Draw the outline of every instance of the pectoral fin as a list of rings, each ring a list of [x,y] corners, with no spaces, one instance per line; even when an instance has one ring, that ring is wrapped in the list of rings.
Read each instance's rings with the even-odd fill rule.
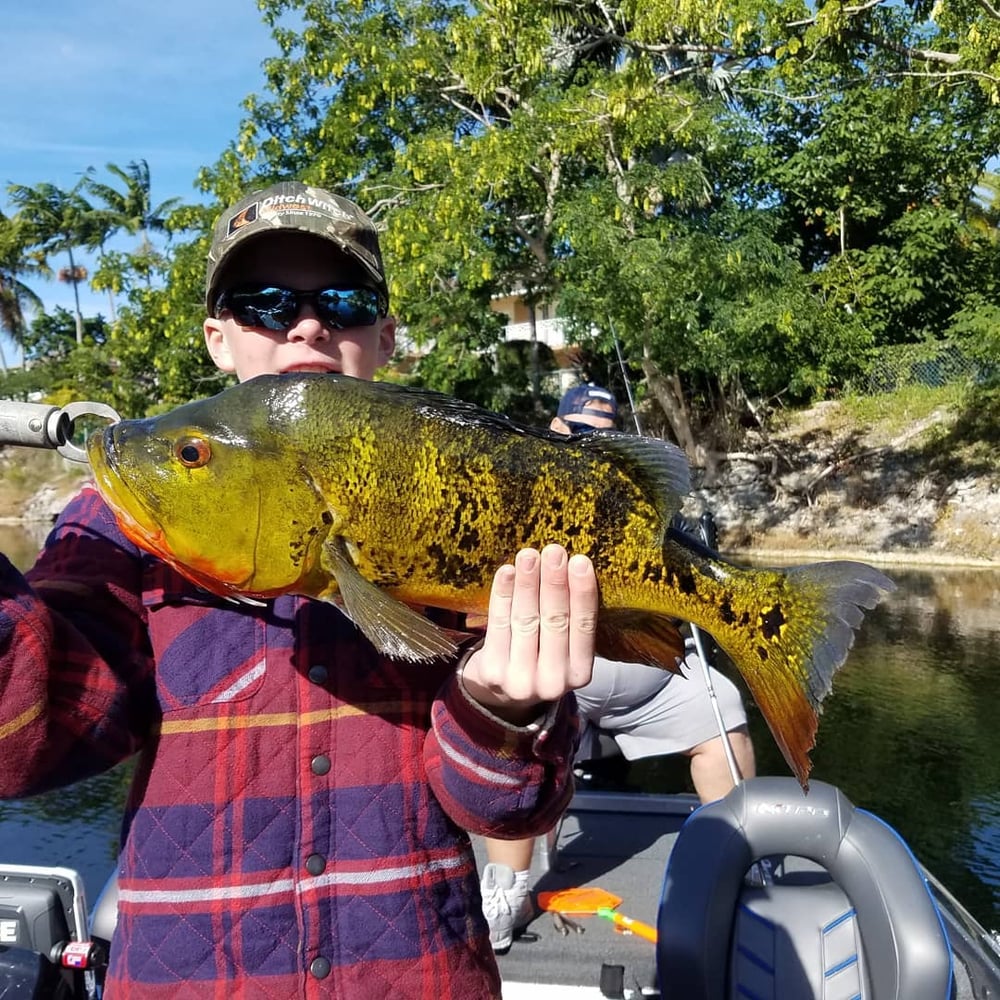
[[[679,672],[678,661],[684,658],[684,641],[673,618],[663,615],[616,609],[602,609],[598,619],[596,646],[598,654],[607,658],[624,662],[635,662],[659,667],[672,672]]]
[[[340,536],[326,539],[324,551],[327,568],[336,581],[339,594],[331,593],[330,598],[335,600],[378,651],[394,659],[422,662],[454,656],[458,647],[441,628],[409,607],[395,600],[360,574],[351,559],[344,539]]]

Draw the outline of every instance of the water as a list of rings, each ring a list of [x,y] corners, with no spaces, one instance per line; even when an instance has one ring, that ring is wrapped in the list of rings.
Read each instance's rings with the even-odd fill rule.
[[[866,618],[846,667],[839,673],[821,721],[812,777],[838,785],[855,804],[877,813],[904,836],[916,854],[988,928],[1000,927],[1000,747],[995,736],[1000,694],[1000,571],[908,568],[888,571],[900,588]],[[100,778],[23,802],[0,803],[0,858],[10,862],[63,864],[80,869],[92,901],[113,864],[128,775],[122,768]],[[660,759],[633,763],[622,777],[630,786],[648,791],[689,790],[685,761]],[[747,701],[760,773],[785,774],[789,772],[756,708]],[[0,526],[0,548],[20,565],[29,563],[43,538]]]

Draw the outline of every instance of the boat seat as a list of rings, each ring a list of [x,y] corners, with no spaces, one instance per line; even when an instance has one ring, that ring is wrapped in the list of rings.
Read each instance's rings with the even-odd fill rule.
[[[101,891],[90,915],[90,929],[92,937],[106,942],[110,942],[117,924],[119,887],[116,868],[111,873]]]
[[[657,964],[662,1000],[949,1000],[953,996],[952,955],[943,922],[916,860],[897,833],[874,815],[854,807],[836,787],[815,780],[806,795],[792,778],[762,777],[744,781],[723,799],[697,809],[685,822],[673,847],[665,876],[658,918]],[[786,855],[807,860],[800,866],[781,864],[784,873],[773,880],[747,878],[756,861]]]

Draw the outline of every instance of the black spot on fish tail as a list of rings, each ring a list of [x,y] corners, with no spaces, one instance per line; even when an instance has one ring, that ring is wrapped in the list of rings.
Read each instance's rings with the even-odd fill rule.
[[[773,640],[779,638],[783,627],[787,621],[780,604],[775,604],[769,609],[761,613],[760,617],[763,637],[769,640]]]
[[[321,515],[321,519],[325,525],[329,525],[333,523],[333,514],[329,511],[323,511]]]
[[[689,572],[675,573],[675,585],[677,590],[686,595],[690,596],[697,594],[697,583],[693,574]]]
[[[759,646],[755,648],[758,656],[762,662],[766,662],[769,658],[768,650],[765,647]]]
[[[663,574],[663,568],[660,564],[647,563],[642,575],[644,581],[658,584],[662,578]]]
[[[723,598],[719,607],[719,614],[725,623],[731,625],[735,623],[737,617],[733,610],[731,600],[731,595],[727,594]]]

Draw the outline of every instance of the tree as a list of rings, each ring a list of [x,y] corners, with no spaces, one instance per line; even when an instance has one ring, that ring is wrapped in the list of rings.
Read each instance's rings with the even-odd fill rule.
[[[0,213],[0,330],[8,335],[16,345],[22,349],[27,328],[26,312],[42,310],[42,302],[38,295],[20,280],[23,275],[42,274],[46,271],[44,260],[29,252],[24,244],[20,227],[15,221]],[[0,366],[4,372],[8,371],[7,361],[0,346]]]
[[[102,267],[94,283],[107,288],[111,302],[111,318],[115,319],[114,293],[122,291],[124,283],[123,272],[126,264],[142,275],[147,285],[151,285],[153,273],[163,267],[166,262],[156,250],[150,238],[151,233],[170,234],[169,216],[181,203],[180,198],[171,198],[154,206],[151,195],[151,177],[147,160],[130,161],[124,169],[110,162],[105,169],[123,183],[124,190],[97,181],[89,173],[86,182],[87,190],[102,202],[115,231],[122,230],[131,235],[140,234],[140,243],[127,262],[120,255],[108,260],[104,254],[102,241]]]
[[[738,0],[714,6],[679,0],[632,5],[581,0],[505,0],[485,6],[432,0],[263,0],[281,54],[266,64],[267,95],[250,97],[239,135],[200,182],[225,203],[249,186],[292,174],[340,190],[365,206],[381,225],[395,309],[414,342],[435,348],[418,364],[416,378],[490,403],[497,395],[499,323],[490,311],[491,296],[518,287],[558,299],[565,316],[598,356],[611,357],[612,333],[624,349],[628,367],[643,374],[639,395],[657,403],[673,435],[697,456],[706,414],[725,419],[731,432],[760,401],[805,399],[838,390],[878,344],[946,336],[963,310],[974,308],[976,283],[995,289],[996,241],[972,227],[969,196],[1000,140],[991,55],[997,22],[989,5],[941,0],[931,21],[924,3],[811,4]],[[180,285],[150,305],[169,310],[178,345],[191,335],[175,326],[198,295],[192,260],[171,272]],[[183,385],[194,374],[179,351],[164,365]],[[155,311],[146,332],[165,326]]]
[[[44,182],[32,187],[16,184],[8,185],[9,198],[18,209],[17,217],[25,239],[47,257],[59,253],[66,253],[70,264],[64,272],[72,285],[74,294],[77,344],[82,344],[84,328],[80,307],[78,285],[80,272],[74,256],[74,250],[91,243],[97,230],[103,226],[105,221],[79,193],[87,178],[83,178],[69,191],[65,191],[50,183]]]

